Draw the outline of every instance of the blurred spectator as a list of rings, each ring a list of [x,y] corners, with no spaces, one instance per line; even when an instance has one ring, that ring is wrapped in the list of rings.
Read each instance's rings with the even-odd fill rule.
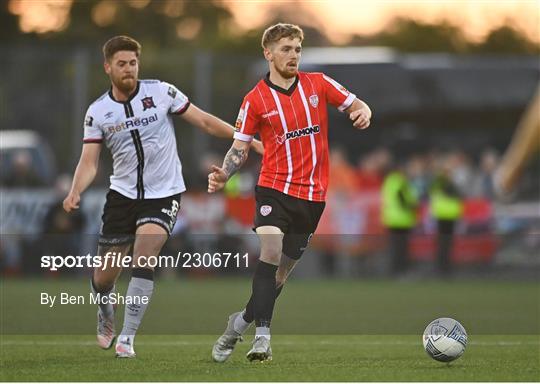
[[[256,181],[256,176],[247,168],[246,171],[240,172],[235,173],[228,181],[224,189],[224,192],[227,197],[232,198],[251,196],[255,187]]]
[[[33,187],[42,186],[43,182],[33,167],[31,154],[26,149],[19,149],[13,156],[11,167],[11,171],[5,179],[4,186],[11,187]]]
[[[21,256],[23,253],[24,244],[21,236],[12,234],[2,234],[0,241],[0,271],[2,276],[17,276],[21,271]]]
[[[357,184],[360,191],[378,191],[382,186],[385,172],[387,171],[391,162],[391,156],[388,150],[384,149],[379,149],[362,158],[359,164],[359,167],[357,173]]]
[[[82,233],[85,223],[85,218],[81,210],[79,209],[69,213],[64,210],[62,205],[64,197],[68,194],[71,186],[71,177],[65,174],[58,176],[55,185],[55,193],[57,198],[50,207],[44,217],[42,228],[42,233],[47,234],[65,234]]]
[[[391,270],[393,275],[397,275],[405,273],[408,267],[409,261],[409,257],[408,253],[410,232],[416,226],[416,211],[418,206],[418,202],[416,194],[404,171],[403,165],[401,164],[388,174],[384,181],[382,189],[382,216],[383,224],[388,228],[389,232],[390,249],[392,264]]]
[[[428,194],[430,179],[425,158],[420,155],[414,155],[407,163],[407,167],[406,171],[410,181],[410,183],[415,192],[418,199],[422,201],[428,199]]]
[[[451,178],[451,182],[463,197],[471,194],[471,187],[473,184],[475,176],[472,164],[469,156],[462,151],[455,151],[442,158],[448,171],[448,177]]]
[[[430,207],[431,213],[437,222],[437,230],[438,234],[437,243],[437,256],[439,272],[442,276],[448,276],[451,272],[451,260],[450,260],[453,244],[454,233],[456,222],[461,218],[463,211],[463,203],[459,192],[450,176],[451,168],[456,165],[448,160],[436,176],[430,188]]]
[[[479,168],[473,184],[471,187],[471,195],[475,196],[484,197],[492,200],[495,196],[494,183],[493,178],[499,162],[499,157],[496,151],[492,149],[488,149],[482,153],[480,160]]]
[[[332,224],[337,233],[341,233],[343,227],[347,228],[354,227],[349,220],[358,212],[349,212],[353,215],[346,215],[344,212],[343,203],[349,202],[358,191],[355,169],[348,160],[346,151],[341,147],[337,146],[333,146],[330,152],[329,164],[330,170],[330,174],[327,199],[332,204],[327,204],[328,208],[325,214],[328,217],[332,217]],[[337,270],[337,259],[339,254],[345,251],[339,246],[330,246],[331,240],[335,240],[338,236],[328,236],[325,247],[321,247],[320,262],[321,271],[328,276],[333,276]],[[332,214],[340,211],[339,219]]]
[[[357,188],[355,171],[347,159],[347,154],[342,148],[334,146],[331,151],[329,161],[330,169],[329,188],[328,186],[329,193],[348,194],[354,193]]]
[[[37,247],[42,255],[59,255],[63,256],[70,255],[80,255],[81,251],[83,231],[85,226],[86,220],[82,211],[78,209],[68,214],[63,208],[63,199],[68,193],[71,186],[71,177],[65,174],[58,177],[55,184],[55,192],[56,198],[49,208],[43,219],[42,226],[42,235]]]

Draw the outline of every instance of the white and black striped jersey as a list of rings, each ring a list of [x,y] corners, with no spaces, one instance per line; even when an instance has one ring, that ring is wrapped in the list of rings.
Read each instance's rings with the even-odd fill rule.
[[[113,161],[113,173],[110,179],[110,188],[131,199],[151,199],[167,197],[185,191],[185,185],[182,173],[182,167],[177,150],[172,115],[185,113],[190,104],[188,98],[173,85],[157,80],[140,80],[132,96],[125,102],[115,100],[111,90],[96,100],[88,109],[84,123],[84,143],[99,143],[104,142],[111,152]]]

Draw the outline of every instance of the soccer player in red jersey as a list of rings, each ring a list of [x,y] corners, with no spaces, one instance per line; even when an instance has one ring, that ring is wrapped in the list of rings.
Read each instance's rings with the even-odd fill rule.
[[[337,82],[322,73],[299,72],[298,68],[302,49],[303,31],[296,25],[279,23],[266,29],[262,38],[264,57],[268,61],[270,71],[245,97],[237,119],[233,145],[226,155],[222,167],[213,166],[209,178],[208,192],[213,193],[222,189],[229,178],[240,168],[247,158],[250,143],[255,134],[259,134],[264,146],[264,155],[256,192],[257,209],[254,226],[261,243],[261,253],[252,282],[252,294],[244,310],[230,315],[226,331],[215,343],[212,353],[214,361],[223,362],[230,356],[237,342],[251,323],[255,321],[256,333],[252,348],[247,355],[247,359],[262,361],[271,359],[270,336],[270,326],[274,304],[288,276],[301,256],[314,232],[324,209],[329,170],[328,157],[328,126],[327,103],[348,114],[355,128],[364,129],[370,125],[371,113],[369,107]]]

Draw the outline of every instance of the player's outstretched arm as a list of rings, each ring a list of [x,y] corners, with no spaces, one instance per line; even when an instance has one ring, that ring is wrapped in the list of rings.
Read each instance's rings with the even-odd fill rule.
[[[227,181],[232,175],[238,171],[245,162],[248,156],[250,145],[251,143],[235,139],[230,149],[225,156],[223,164],[221,168],[215,165],[212,165],[212,172],[208,176],[208,192],[213,193],[222,189],[225,185]]]
[[[71,189],[68,195],[63,202],[63,207],[66,212],[70,212],[71,210],[79,208],[80,196],[93,181],[97,173],[99,160],[99,156],[101,149],[101,143],[84,143],[80,159],[75,171]]]
[[[350,106],[344,111],[349,114],[349,118],[353,121],[353,126],[358,129],[364,129],[369,127],[372,113],[368,105],[364,102],[356,98]]]
[[[187,122],[214,136],[225,138],[233,138],[234,132],[235,131],[233,127],[224,121],[213,115],[204,111],[192,104],[191,104],[189,108],[181,115]],[[251,146],[256,152],[262,155],[264,151],[261,141],[253,140]]]

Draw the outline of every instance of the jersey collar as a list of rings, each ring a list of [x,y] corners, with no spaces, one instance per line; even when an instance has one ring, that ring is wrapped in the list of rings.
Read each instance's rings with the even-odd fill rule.
[[[294,82],[289,88],[290,89],[285,89],[271,82],[269,78],[270,74],[270,72],[268,72],[264,79],[265,83],[271,88],[275,90],[288,96],[292,95],[292,94],[296,88],[299,81],[299,76],[297,75]]]
[[[118,103],[125,104],[130,103],[133,98],[138,94],[140,86],[140,81],[137,81],[137,85],[134,91],[133,92],[126,101],[119,101],[114,98],[112,91],[112,85],[111,88],[109,90],[108,94],[110,98],[114,101]]]

